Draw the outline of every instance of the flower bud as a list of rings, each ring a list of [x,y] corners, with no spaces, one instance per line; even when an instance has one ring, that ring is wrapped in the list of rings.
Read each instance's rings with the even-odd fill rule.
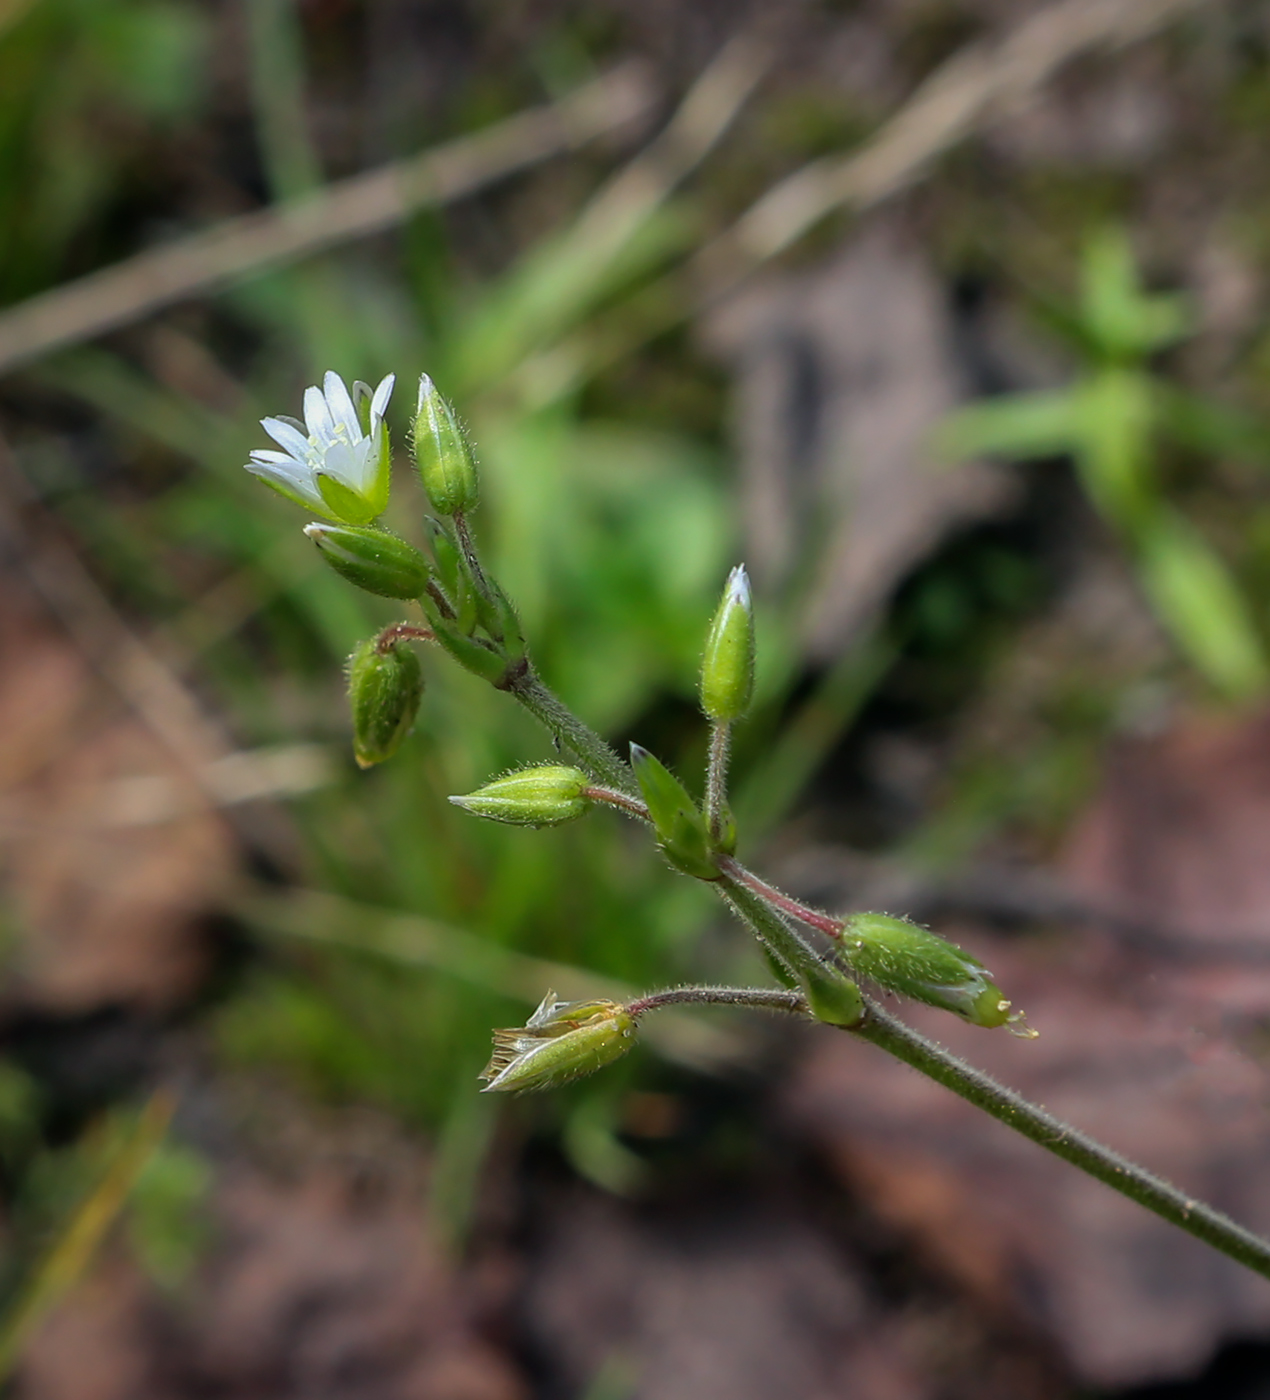
[[[662,850],[673,866],[687,874],[706,880],[717,880],[721,874],[711,855],[708,831],[702,814],[680,782],[650,753],[637,744],[631,744],[632,765]]]
[[[956,1014],[972,1024],[990,1028],[1003,1025],[1022,1026],[1022,1013],[1011,1013],[1011,1004],[992,980],[990,972],[970,953],[909,921],[875,913],[859,913],[846,920],[843,937],[843,953],[853,970],[883,987]],[[1024,1028],[1015,1033],[1035,1035]]]
[[[340,575],[364,590],[384,597],[410,599],[419,597],[427,587],[429,576],[427,561],[420,551],[385,531],[376,528],[361,526],[328,525],[315,522],[305,527],[305,534],[314,542],[322,556]]]
[[[529,826],[549,826],[562,824],[584,815],[593,803],[582,794],[589,781],[586,774],[575,768],[559,765],[544,765],[519,770],[494,780],[467,796],[451,796],[449,801],[479,816],[508,823]]]
[[[479,498],[477,477],[472,452],[466,436],[451,406],[438,391],[428,375],[424,373],[420,379],[414,431],[414,453],[424,488],[434,509],[442,516],[473,509]]]
[[[365,768],[388,759],[395,753],[414,722],[423,690],[422,670],[416,654],[406,644],[393,644],[380,651],[376,637],[360,643],[348,661],[348,691],[353,724],[354,752],[358,765]]]
[[[634,1044],[635,1020],[624,1006],[608,1000],[561,1002],[550,990],[523,1028],[494,1030],[494,1053],[479,1077],[487,1082],[484,1092],[521,1092],[555,1088],[606,1066],[624,1055]]]
[[[744,566],[737,566],[731,572],[721,601],[710,628],[703,660],[700,687],[701,704],[707,717],[717,723],[728,723],[743,718],[752,699],[755,652],[753,613],[750,586]]]

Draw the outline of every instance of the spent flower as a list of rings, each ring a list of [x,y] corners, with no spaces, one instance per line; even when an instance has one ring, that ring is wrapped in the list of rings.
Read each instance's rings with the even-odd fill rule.
[[[550,990],[523,1028],[494,1030],[494,1055],[478,1077],[486,1081],[484,1092],[521,1092],[554,1088],[601,1069],[626,1053],[634,1044],[636,1021],[627,1007],[605,999],[564,1003]]]
[[[391,454],[384,414],[396,379],[388,374],[373,392],[364,383],[355,383],[352,396],[338,373],[327,371],[322,389],[311,385],[304,395],[304,421],[282,416],[263,419],[261,424],[282,450],[254,450],[246,469],[285,497],[330,519],[354,525],[365,525],[384,511],[389,495]]]

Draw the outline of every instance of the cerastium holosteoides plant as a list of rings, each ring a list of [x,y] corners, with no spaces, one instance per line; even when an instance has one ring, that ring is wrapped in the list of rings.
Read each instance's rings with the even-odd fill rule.
[[[737,835],[727,796],[728,739],[750,705],[755,644],[750,588],[743,567],[733,570],[708,633],[700,681],[701,704],[711,728],[703,806],[653,754],[635,744],[627,761],[561,703],[537,675],[514,607],[481,562],[467,519],[480,497],[473,452],[457,416],[426,374],[421,378],[413,431],[414,456],[433,514],[425,519],[426,554],[373,523],[387,502],[390,453],[384,417],[394,380],[349,391],[332,372],[304,397],[305,420],[267,419],[263,424],[284,451],[254,453],[250,470],[283,495],[325,517],[305,529],[326,561],[346,579],[371,593],[416,602],[423,618],[390,625],[358,646],[348,664],[355,753],[363,767],[391,758],[415,719],[424,677],[412,646],[429,643],[527,708],[551,732],[560,761],[507,773],[452,802],[476,816],[519,825],[550,826],[580,819],[597,807],[610,807],[647,827],[672,868],[710,885],[760,943],[780,988],[685,986],[614,1000],[561,1001],[549,990],[524,1027],[495,1031],[495,1052],[482,1075],[487,1092],[549,1089],[604,1067],[631,1048],[643,1017],[674,1005],[747,1006],[815,1020],[870,1041],[1047,1149],[1244,1264],[1270,1278],[1270,1244],[990,1079],[890,1015],[868,993],[872,986],[952,1012],[971,1024],[1034,1036],[982,963],[957,946],[906,920],[868,911],[839,917],[807,906],[772,885],[736,860]]]

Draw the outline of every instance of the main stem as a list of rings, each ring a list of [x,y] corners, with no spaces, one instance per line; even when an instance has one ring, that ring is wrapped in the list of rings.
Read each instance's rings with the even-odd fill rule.
[[[858,1024],[843,1029],[880,1047],[1052,1153],[1259,1274],[1270,1278],[1270,1244],[1217,1210],[1197,1200],[1057,1118],[930,1041],[866,999],[866,1015]]]
[[[638,797],[639,791],[632,772],[609,744],[574,715],[543,683],[531,666],[523,675],[512,679],[508,687],[511,694],[550,731],[561,746],[570,753],[587,773],[599,783],[629,796]]]

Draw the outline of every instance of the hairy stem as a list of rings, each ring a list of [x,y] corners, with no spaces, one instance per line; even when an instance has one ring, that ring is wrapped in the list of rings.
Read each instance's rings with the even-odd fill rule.
[[[722,840],[726,797],[727,775],[730,742],[730,724],[722,722],[711,725],[705,798],[705,814],[711,838],[717,843]]]
[[[1224,1215],[1062,1121],[919,1034],[866,998],[864,1016],[854,1024],[838,1028],[868,1041],[963,1098],[1038,1145],[1254,1271],[1270,1278],[1270,1244]],[[735,913],[747,924],[763,944],[789,964],[791,950],[816,956],[769,903],[727,874],[716,886]],[[788,941],[791,936],[798,942],[796,951]]]
[[[785,918],[742,884],[725,874],[713,885],[735,915],[753,931],[761,944],[775,960],[795,977],[800,979],[818,971],[822,965],[819,951],[803,938]]]
[[[730,857],[722,856],[717,859],[719,867],[727,877],[748,890],[768,905],[798,920],[836,940],[842,938],[845,922],[808,906],[781,891]]]
[[[1199,1201],[1060,1120],[911,1029],[872,1002],[867,1002],[866,1016],[847,1031],[874,1044],[970,1102],[1035,1143],[1256,1272],[1270,1278],[1270,1245],[1217,1210]]]
[[[677,1005],[727,1005],[785,1012],[793,1014],[808,1014],[809,1008],[805,997],[798,991],[777,989],[695,986],[669,989],[644,995],[629,1003],[626,1009],[630,1015],[637,1018],[646,1012]]]
[[[631,771],[609,744],[574,715],[543,683],[531,667],[508,681],[507,690],[551,732],[557,741],[597,783],[632,797],[639,797],[638,787]]]
[[[456,511],[452,517],[456,536],[464,559],[474,584],[480,593],[487,599],[492,599],[492,593],[480,562],[465,514],[461,511]]]
[[[618,808],[643,821],[651,824],[651,816],[646,805],[642,802],[623,793],[597,786],[587,786],[582,789],[581,796],[590,800],[604,803]]]

